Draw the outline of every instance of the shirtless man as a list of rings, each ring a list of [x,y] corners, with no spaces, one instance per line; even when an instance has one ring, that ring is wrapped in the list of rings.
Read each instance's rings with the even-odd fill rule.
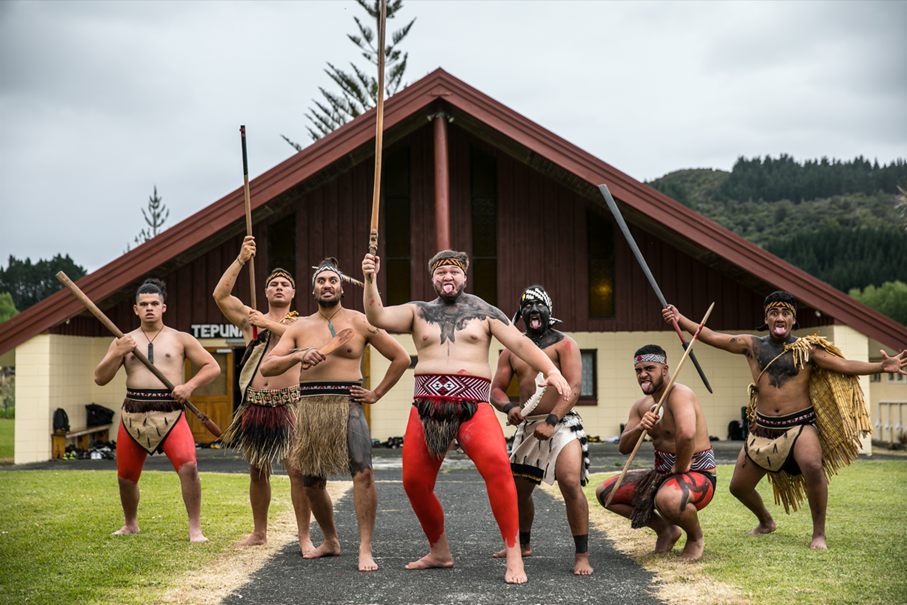
[[[530,534],[535,512],[532,491],[543,480],[551,486],[556,479],[566,505],[567,517],[576,547],[574,575],[591,575],[593,570],[589,563],[588,548],[588,503],[582,489],[588,477],[588,460],[585,450],[586,439],[580,416],[573,410],[582,388],[582,361],[579,348],[572,338],[552,328],[561,321],[551,317],[552,301],[543,286],[535,285],[524,290],[520,300],[520,307],[513,319],[514,326],[522,318],[526,328],[525,336],[548,356],[571,386],[574,395],[566,401],[553,390],[537,387],[538,375],[528,364],[505,349],[500,357],[491,387],[491,403],[499,410],[507,414],[509,423],[517,427],[510,460],[518,496],[520,549],[523,557],[531,556]],[[505,392],[515,374],[518,380],[522,408],[511,403]],[[494,557],[505,557],[506,551],[499,551]]]
[[[644,394],[631,408],[626,427],[620,438],[619,450],[623,455],[631,454],[644,430],[652,440],[655,450],[655,468],[651,471],[629,471],[606,509],[634,520],[634,529],[646,525],[657,533],[656,547],[651,554],[670,553],[684,530],[687,540],[679,559],[694,560],[701,558],[704,546],[704,538],[697,515],[713,498],[716,482],[714,453],[710,443],[707,427],[697,397],[690,388],[676,382],[663,406],[661,419],[650,409],[662,399],[670,378],[666,352],[656,345],[645,345],[634,354],[634,364],[637,380]],[[635,512],[634,496],[653,480],[664,482],[656,489],[654,500],[648,497]],[[596,497],[603,506],[619,475],[606,480],[597,488]],[[651,511],[653,502],[658,511]],[[642,522],[650,515],[648,523]]]
[[[276,268],[265,281],[265,295],[269,304],[266,316],[245,304],[231,293],[243,266],[254,258],[256,250],[254,236],[246,236],[238,256],[228,268],[216,286],[213,297],[226,318],[241,330],[247,347],[239,382],[242,394],[242,403],[231,424],[221,438],[225,446],[241,449],[250,466],[249,494],[253,517],[253,533],[237,546],[266,545],[268,513],[271,497],[270,475],[273,461],[284,463],[290,480],[290,491],[297,522],[300,551],[303,555],[314,550],[309,531],[311,510],[303,488],[302,475],[294,465],[285,463],[293,442],[296,406],[299,395],[299,366],[294,366],[277,377],[263,377],[258,367],[264,355],[275,347],[280,337],[294,319],[295,313],[290,314],[290,307],[295,295],[295,280],[286,270]],[[253,338],[254,328],[260,329],[257,338]]]
[[[303,367],[300,379],[301,398],[299,404],[294,448],[291,457],[302,473],[306,493],[315,517],[324,535],[324,542],[316,549],[303,555],[307,558],[340,555],[340,546],[333,518],[332,500],[326,490],[326,477],[348,472],[352,475],[355,506],[360,535],[359,571],[373,571],[378,568],[372,554],[372,537],[375,525],[377,498],[371,459],[371,439],[362,404],[374,404],[390,390],[411,363],[406,350],[386,333],[370,325],[362,313],[344,308],[340,301],[343,294],[342,281],[352,281],[339,270],[335,258],[323,260],[313,275],[313,293],[319,308],[315,314],[300,319],[287,329],[277,346],[262,362],[261,373],[265,376],[278,376],[303,361],[310,367]],[[361,360],[367,343],[392,362],[382,381],[372,391],[362,388]],[[318,349],[331,340],[333,336],[350,327],[355,334],[350,341],[327,357]]]
[[[756,421],[751,423],[749,441],[752,435],[779,437],[789,431],[795,441],[790,454],[779,461],[783,466],[770,472],[785,473],[795,478],[802,473],[813,522],[813,533],[809,548],[827,550],[825,528],[827,501],[827,483],[823,466],[823,455],[812,402],[809,396],[809,378],[816,368],[851,376],[891,372],[905,373],[907,351],[890,358],[882,350],[883,362],[869,363],[845,359],[829,352],[825,347],[807,344],[807,339],[798,339],[791,332],[797,328],[795,298],[787,292],[778,291],[769,295],[764,301],[765,323],[759,330],[768,330],[770,334],[761,338],[749,335],[732,335],[717,333],[703,327],[698,339],[712,346],[747,357],[756,388]],[[730,487],[731,493],[756,515],[759,523],[749,534],[762,534],[774,532],[777,526],[755,488],[768,471],[754,463],[747,453],[746,446],[739,453]],[[676,318],[682,328],[693,333],[699,325],[684,317],[670,304],[662,312],[666,321]],[[809,356],[808,361],[796,364],[793,350],[801,340]]]
[[[500,310],[477,297],[464,292],[468,259],[465,253],[446,250],[435,255],[427,264],[438,298],[430,302],[414,302],[388,307],[383,306],[376,283],[381,261],[377,256],[366,255],[361,266],[367,279],[364,294],[365,313],[372,324],[391,331],[411,333],[419,356],[415,370],[416,394],[405,435],[403,455],[403,481],[405,490],[430,544],[430,554],[407,565],[406,569],[422,569],[454,566],[444,527],[443,511],[434,489],[436,478],[446,452],[454,438],[476,465],[485,480],[493,512],[505,543],[506,562],[505,581],[509,583],[527,582],[518,542],[519,527],[516,489],[512,480],[503,432],[488,401],[491,373],[488,358],[492,336],[546,377],[544,384],[554,387],[567,402],[572,398],[571,388],[549,357],[518,331]]]
[[[107,353],[95,370],[95,383],[101,386],[109,384],[121,366],[125,366],[127,393],[122,408],[116,455],[118,482],[125,523],[115,534],[138,534],[137,512],[140,491],[137,485],[147,456],[154,453],[165,453],[179,476],[183,498],[189,518],[189,537],[191,542],[207,542],[200,525],[201,488],[197,470],[195,443],[184,414],[183,405],[194,390],[210,383],[220,374],[220,368],[212,356],[190,335],[164,326],[162,317],[166,309],[166,292],[163,282],[149,278],[138,288],[134,310],[141,322],[140,327],[112,342]],[[161,388],[161,381],[132,354],[137,345],[147,352],[147,357],[175,387],[172,392]],[[187,358],[200,370],[191,380],[183,384],[183,366]]]

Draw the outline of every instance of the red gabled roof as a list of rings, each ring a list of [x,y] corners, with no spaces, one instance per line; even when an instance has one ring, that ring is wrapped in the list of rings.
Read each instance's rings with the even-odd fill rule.
[[[622,206],[630,210],[629,223],[644,217],[644,223],[702,252],[701,256],[717,258],[780,289],[787,290],[809,306],[898,351],[907,345],[907,328],[868,307],[616,169],[440,69],[436,70],[387,100],[385,104],[384,126],[387,131],[441,98],[462,113],[593,187],[605,183]],[[238,189],[77,282],[79,287],[98,304],[127,284],[141,278],[157,267],[204,245],[206,240],[244,219],[244,196],[242,188]],[[359,149],[375,140],[375,112],[374,108],[251,181],[250,187],[253,212]],[[80,313],[84,307],[64,289],[0,325],[0,354]]]

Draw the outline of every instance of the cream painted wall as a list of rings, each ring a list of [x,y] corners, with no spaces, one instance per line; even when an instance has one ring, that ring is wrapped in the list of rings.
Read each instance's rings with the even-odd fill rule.
[[[39,335],[16,348],[16,397],[15,464],[49,460],[51,456],[51,438],[53,413],[58,407],[66,410],[71,428],[85,427],[86,415],[85,405],[95,403],[116,410],[111,438],[116,439],[116,425],[119,421],[119,410],[125,390],[125,372],[119,372],[112,382],[104,387],[96,386],[93,380],[94,370],[107,351],[111,338],[94,338],[53,335]]]
[[[868,400],[873,420],[874,431],[873,438],[880,441],[887,442],[898,439],[897,428],[899,424],[902,435],[906,433],[905,426],[907,422],[907,377],[902,376],[901,380],[891,381],[888,373],[879,375],[879,382],[870,382],[870,390]],[[868,353],[870,361],[881,361],[880,350],[884,350],[891,357],[899,352],[885,346],[873,339],[869,339]],[[890,401],[901,405],[886,405]],[[886,402],[880,408],[879,402]]]

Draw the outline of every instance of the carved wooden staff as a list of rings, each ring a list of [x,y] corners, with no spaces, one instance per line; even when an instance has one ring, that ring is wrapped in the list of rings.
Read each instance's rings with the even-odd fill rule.
[[[63,271],[56,273],[56,278],[114,335],[118,338],[123,338],[124,334],[111,321],[75,284]],[[206,415],[200,412],[188,399],[183,404],[196,415],[201,423],[216,437],[220,437],[222,433],[221,429]],[[148,359],[145,355],[136,348],[132,352],[164,385],[171,392],[175,387]]]
[[[380,197],[380,186],[383,142],[383,117],[384,83],[385,48],[386,0],[380,0],[381,8],[378,29],[378,81],[376,119],[376,145],[373,199],[369,243],[369,254],[377,256],[377,249]],[[374,276],[370,273],[366,278],[371,282]]]
[[[602,184],[599,188],[607,204],[626,239],[632,251],[660,302],[663,308],[667,308],[667,302],[634,240],[617,206],[606,185]],[[690,356],[704,384],[709,392],[713,392],[708,380],[695,356],[691,354]],[[672,324],[682,343],[685,352],[689,345],[676,321],[672,317]]]
[[[713,308],[715,303],[712,303],[703,318],[684,353],[661,398],[650,410],[657,415],[662,405],[667,399],[672,389],[676,379],[686,359],[691,353],[693,347]],[[612,488],[604,504],[607,507],[618,490],[648,431],[644,429],[638,440],[617,481]]]
[[[242,152],[244,179],[244,187],[245,209],[246,231],[247,236],[252,236],[251,208],[248,169],[245,126],[241,124],[240,128],[242,147]],[[250,288],[251,295],[250,300],[250,305],[253,310],[257,310],[255,281],[254,260],[254,255],[249,262]],[[253,338],[257,338],[258,334],[258,330],[256,326],[252,326],[253,334]]]

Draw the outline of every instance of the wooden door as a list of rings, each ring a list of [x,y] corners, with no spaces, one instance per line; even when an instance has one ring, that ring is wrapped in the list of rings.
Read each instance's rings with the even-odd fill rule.
[[[206,386],[196,389],[190,398],[191,403],[210,418],[221,430],[225,430],[232,420],[233,408],[233,351],[229,348],[206,348],[212,355],[220,367],[221,373],[213,382]],[[218,440],[198,420],[194,413],[187,410],[187,419],[196,443],[208,443]],[[186,358],[184,374],[187,381],[197,373],[199,369]]]

